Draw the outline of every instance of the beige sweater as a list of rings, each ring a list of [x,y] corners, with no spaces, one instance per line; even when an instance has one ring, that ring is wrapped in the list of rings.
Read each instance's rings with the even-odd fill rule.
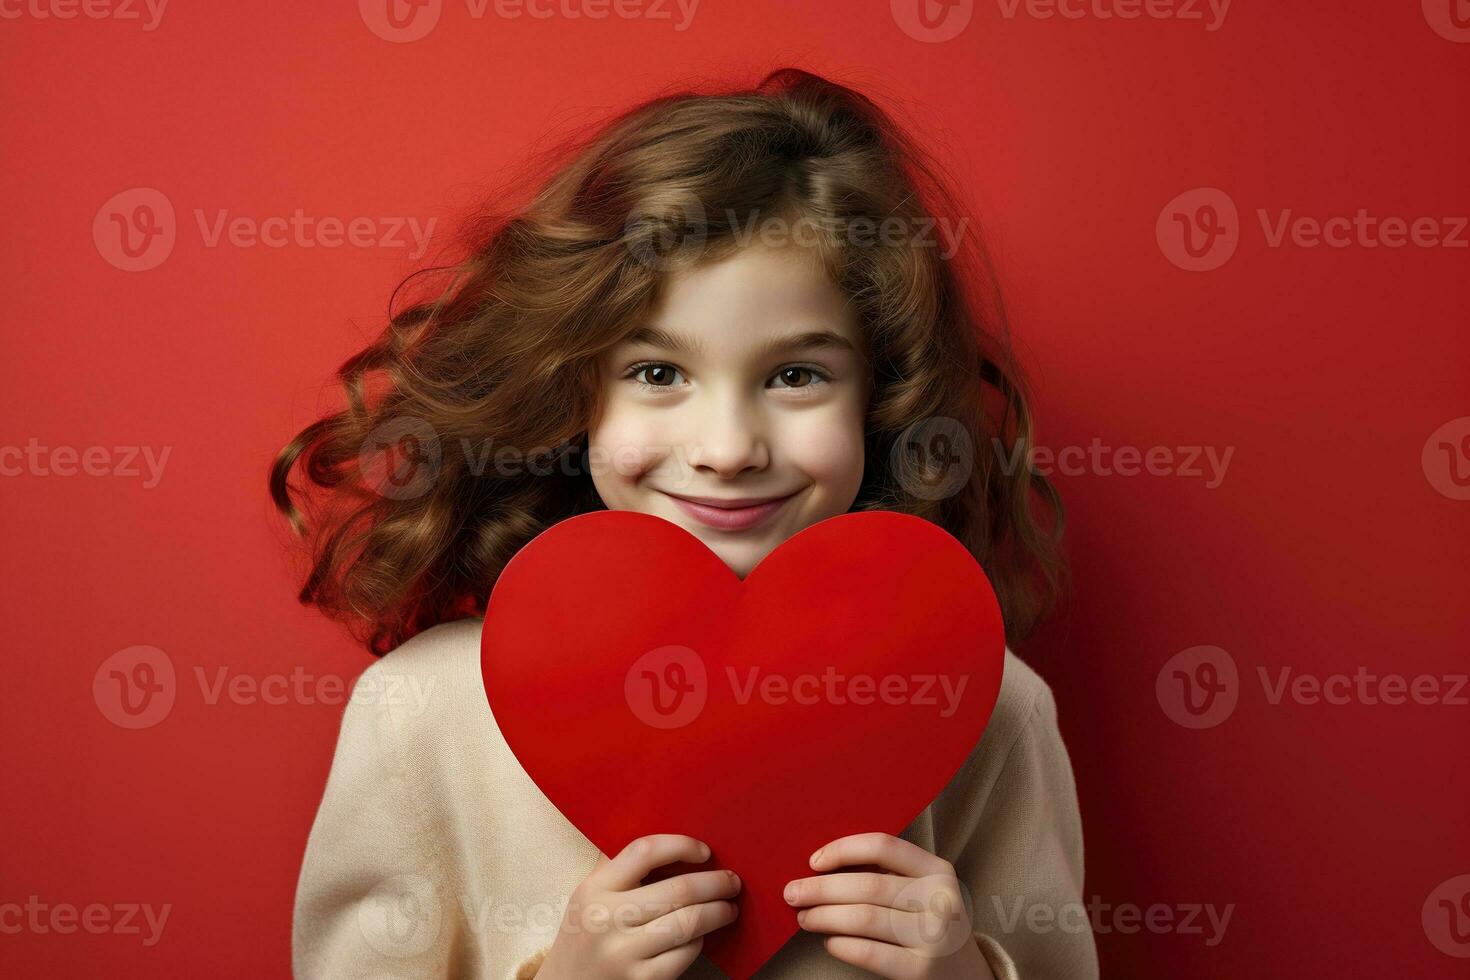
[[[600,851],[539,791],[501,737],[483,691],[480,670],[481,618],[438,624],[368,666],[353,687],[320,807],[308,839],[296,893],[293,926],[293,968],[296,978],[521,978],[533,976],[556,931],[570,893],[596,865]],[[998,704],[981,740],[945,790],[899,835],[950,861],[970,895],[976,937],[999,980],[1090,980],[1099,976],[1094,941],[1082,909],[1083,845],[1073,774],[1058,728],[1052,691],[1035,672],[1007,649]],[[856,980],[873,975],[834,958],[823,948],[821,935],[799,930],[757,973],[758,980]],[[725,975],[701,954],[683,976],[715,980]]]

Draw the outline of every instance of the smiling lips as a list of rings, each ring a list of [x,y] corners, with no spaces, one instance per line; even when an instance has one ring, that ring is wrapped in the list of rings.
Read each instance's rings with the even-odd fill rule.
[[[722,530],[742,530],[755,526],[774,514],[784,503],[794,497],[795,493],[777,498],[733,498],[726,500],[715,498],[687,498],[665,492],[685,513],[709,527]]]

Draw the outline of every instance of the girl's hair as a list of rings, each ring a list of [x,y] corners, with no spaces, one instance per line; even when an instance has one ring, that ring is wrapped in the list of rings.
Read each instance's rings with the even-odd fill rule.
[[[599,408],[599,356],[639,326],[658,300],[666,272],[692,262],[716,261],[742,246],[741,235],[771,218],[812,227],[828,272],[859,311],[872,371],[863,480],[852,510],[887,509],[922,516],[947,530],[972,552],[996,588],[1010,645],[1026,637],[1065,591],[1064,510],[1052,484],[1029,466],[1033,424],[990,260],[933,161],[873,101],[852,89],[797,68],[773,71],[754,89],[657,97],[557,146],[538,164],[552,174],[523,207],[472,214],[457,243],[469,257],[408,276],[447,274],[449,280],[390,316],[382,337],[339,367],[348,406],[309,425],[278,453],[269,473],[269,493],[298,536],[309,537],[311,567],[298,598],[345,622],[376,656],[438,622],[482,613],[498,574],[521,546],[558,520],[603,507],[586,467],[587,432]],[[309,487],[287,486],[298,460]],[[945,243],[939,229],[957,226],[969,232]]]

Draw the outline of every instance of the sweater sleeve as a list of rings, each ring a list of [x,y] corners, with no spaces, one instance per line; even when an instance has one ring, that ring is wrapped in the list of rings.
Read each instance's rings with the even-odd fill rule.
[[[296,890],[292,929],[293,973],[297,980],[395,976],[442,978],[468,976],[468,955],[450,879],[427,825],[425,804],[410,778],[398,723],[372,675],[384,667],[381,660],[359,675],[343,715],[336,749],[320,805],[309,835]]]
[[[1055,700],[1045,684],[1037,692],[1026,721],[1010,747],[971,836],[955,864],[957,876],[970,893],[976,939],[998,980],[1096,980],[1099,974],[1095,942],[1083,902],[1083,842],[1079,807],[1070,759],[1057,725]]]

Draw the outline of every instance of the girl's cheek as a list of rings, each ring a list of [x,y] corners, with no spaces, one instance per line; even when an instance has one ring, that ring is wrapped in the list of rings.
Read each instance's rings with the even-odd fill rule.
[[[782,440],[788,460],[814,481],[834,490],[844,491],[850,487],[854,494],[861,481],[864,459],[863,419],[860,411],[844,406],[833,405],[833,411],[794,416],[783,423]]]
[[[769,434],[778,465],[797,469],[832,493],[855,493],[861,481],[864,459],[863,410],[857,399],[843,399],[816,411],[795,412],[772,419]],[[604,479],[624,483],[634,482],[663,463],[669,456],[686,454],[688,433],[679,431],[670,413],[646,411],[642,406],[609,399],[603,416],[589,439],[595,470],[600,467]]]
[[[595,472],[599,469],[607,478],[622,481],[634,481],[657,465],[666,452],[661,431],[655,421],[640,413],[622,410],[615,407],[610,409],[589,437],[589,445],[594,461]]]

